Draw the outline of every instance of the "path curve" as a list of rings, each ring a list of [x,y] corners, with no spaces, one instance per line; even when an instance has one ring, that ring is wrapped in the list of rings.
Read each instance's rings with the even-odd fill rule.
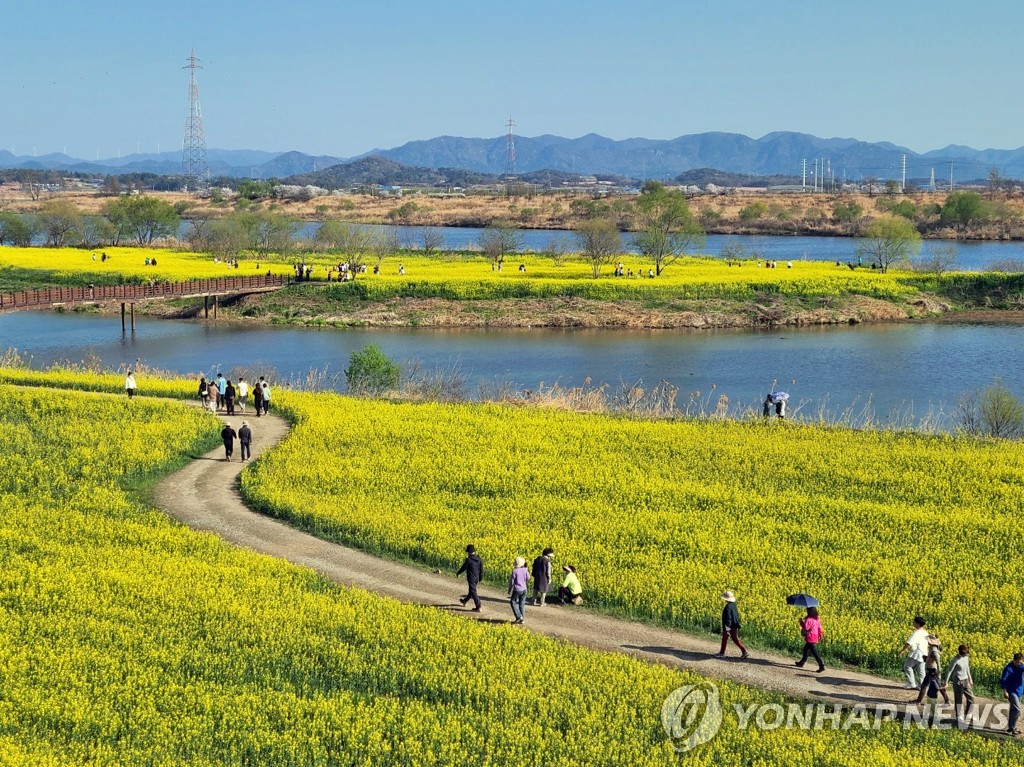
[[[315,537],[278,520],[249,510],[240,498],[238,478],[245,464],[239,462],[236,444],[235,459],[226,463],[222,446],[196,460],[156,485],[153,501],[158,508],[194,530],[209,531],[234,544],[314,569],[335,583],[356,587],[406,602],[430,606],[491,623],[508,622],[512,617],[506,594],[486,585],[479,589],[484,612],[475,614],[459,604],[457,597],[465,592],[465,582],[454,576],[395,562]],[[601,651],[624,653],[648,661],[754,687],[776,691],[795,698],[838,704],[848,708],[857,704],[906,703],[916,695],[892,680],[832,666],[820,674],[794,667],[792,657],[753,649],[749,660],[739,660],[735,647],[730,647],[730,657],[718,658],[719,636],[702,636],[603,615],[585,609],[548,605],[542,608],[527,606],[526,629]],[[283,418],[271,415],[258,418],[246,416],[254,433],[253,459],[285,437],[290,428]],[[220,416],[237,429],[244,418]]]

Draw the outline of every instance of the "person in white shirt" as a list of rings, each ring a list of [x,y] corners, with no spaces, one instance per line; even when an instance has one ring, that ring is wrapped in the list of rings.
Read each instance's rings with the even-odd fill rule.
[[[240,377],[237,386],[237,394],[238,404],[240,408],[240,412],[244,415],[246,406],[249,391],[249,387],[244,378]]]
[[[924,680],[925,670],[924,660],[929,651],[925,619],[917,615],[913,620],[914,631],[904,643],[901,654],[906,656],[903,668],[907,678],[906,689],[918,689],[918,677]]]
[[[136,381],[132,371],[130,369],[127,373],[125,380],[125,388],[128,398],[130,399],[134,396],[136,389]]]

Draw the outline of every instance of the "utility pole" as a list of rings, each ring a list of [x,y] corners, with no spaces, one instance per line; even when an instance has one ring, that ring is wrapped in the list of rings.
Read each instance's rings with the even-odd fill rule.
[[[203,121],[195,72],[199,65],[192,49],[188,62],[184,68],[190,70],[189,113],[187,118],[183,146],[183,174],[186,186],[195,189],[203,188],[209,184],[209,177]]]
[[[802,160],[802,190],[806,192],[806,177],[807,163],[806,158]]]

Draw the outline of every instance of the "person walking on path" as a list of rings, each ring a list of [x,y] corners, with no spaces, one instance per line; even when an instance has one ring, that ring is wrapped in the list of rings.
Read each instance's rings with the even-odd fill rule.
[[[227,415],[231,416],[235,415],[235,402],[236,390],[230,379],[228,379],[225,388],[224,399]]]
[[[243,377],[239,377],[237,388],[237,399],[241,414],[245,414],[249,390],[248,384]]]
[[[738,634],[741,625],[739,612],[733,592],[726,590],[721,595],[721,599],[726,602],[722,612],[722,635],[721,648],[717,655],[725,657],[729,638],[741,650],[741,659],[747,659],[749,654],[746,648],[740,640]]]
[[[928,701],[924,712],[923,721],[930,727],[934,726],[937,722],[938,717],[937,704],[939,694],[941,693],[944,703],[949,704],[949,699],[945,687],[941,685],[938,670],[934,666],[928,670],[917,697],[911,703],[920,704],[927,695]]]
[[[969,663],[969,649],[967,645],[961,644],[958,648],[958,653],[951,663],[943,679],[944,686],[953,684],[954,715],[957,720],[967,722],[974,702],[973,681]],[[964,705],[963,712],[961,717],[960,708],[963,701]]]
[[[262,386],[263,382],[263,378],[261,376],[260,379],[253,387],[253,399],[256,416],[260,418],[263,408],[263,390]]]
[[[562,584],[558,592],[558,599],[561,604],[573,604],[577,605],[582,604],[583,600],[581,583],[577,574],[574,566],[569,565],[565,565],[562,569],[565,574]]]
[[[135,378],[132,370],[128,370],[126,376],[124,385],[128,398],[132,399],[135,393],[137,387]]]
[[[1015,737],[1021,734],[1021,730],[1017,726],[1021,712],[1021,701],[1024,696],[1024,655],[1016,653],[1011,661],[1003,670],[1000,680],[1000,686],[1009,702],[1008,734]]]
[[[545,548],[540,556],[535,559],[532,565],[532,575],[534,583],[533,590],[533,605],[538,606],[544,606],[547,592],[550,588],[552,575],[552,562],[554,551],[550,548]]]
[[[218,392],[217,401],[217,409],[220,410],[224,405],[224,398],[226,390],[226,386],[227,382],[222,373],[218,372],[217,376],[215,380]]]
[[[225,450],[225,460],[230,462],[233,452],[234,441],[237,437],[237,434],[230,424],[225,424],[224,428],[222,429],[221,434]]]
[[[823,637],[823,632],[820,621],[818,609],[814,607],[808,607],[805,617],[801,618],[799,623],[804,641],[804,645],[801,659],[794,664],[799,667],[803,667],[810,655],[818,662],[817,673],[823,672],[825,667],[818,650],[818,645]]]
[[[525,565],[525,559],[517,556],[514,561],[514,566],[508,582],[508,591],[515,624],[524,624],[525,618],[526,598],[530,574]]]
[[[269,385],[265,380],[262,384],[263,414],[268,414],[271,401],[271,390]]]
[[[251,457],[252,431],[247,421],[243,420],[240,429],[237,431],[241,449],[240,454],[241,461],[244,462]]]
[[[219,393],[215,379],[211,379],[208,385],[208,395],[207,400],[211,412],[216,412],[219,399]]]
[[[474,544],[468,544],[465,549],[466,557],[456,575],[465,573],[469,592],[458,600],[462,605],[466,605],[468,601],[472,600],[474,604],[473,612],[481,612],[481,602],[477,592],[478,584],[482,581],[483,569],[483,564],[481,559],[475,552]]]
[[[928,641],[928,633],[925,628],[926,622],[921,616],[916,616],[913,620],[914,629],[904,644],[901,652],[905,657],[903,669],[907,679],[906,689],[918,689],[919,685],[917,681],[919,676],[924,681],[925,669],[924,661],[929,652]]]

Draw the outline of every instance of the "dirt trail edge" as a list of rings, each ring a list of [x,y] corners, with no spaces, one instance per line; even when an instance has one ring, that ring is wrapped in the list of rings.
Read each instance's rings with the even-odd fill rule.
[[[152,500],[157,507],[194,530],[208,531],[233,544],[309,567],[336,583],[357,587],[406,602],[430,606],[491,623],[510,622],[512,615],[506,594],[490,587],[480,587],[483,613],[473,613],[459,604],[458,597],[465,593],[465,582],[451,574],[441,574],[376,557],[357,550],[323,540],[247,508],[240,497],[237,480],[243,468],[236,443],[234,459],[226,463],[222,446],[158,483]],[[730,645],[728,658],[716,657],[720,639],[716,636],[700,637],[673,630],[598,614],[583,608],[549,605],[542,607],[527,606],[525,629],[602,651],[624,653],[647,661],[694,671],[703,675],[779,692],[789,696],[842,705],[847,709],[857,704],[907,703],[917,695],[893,680],[833,667],[820,674],[813,672],[813,660],[804,668],[794,668],[794,658],[752,649],[749,660],[740,660],[736,648]],[[253,459],[285,437],[290,429],[282,418],[245,416],[253,430]],[[244,417],[222,417],[237,429]],[[946,648],[944,666],[956,648]],[[978,699],[979,704],[995,702]]]

